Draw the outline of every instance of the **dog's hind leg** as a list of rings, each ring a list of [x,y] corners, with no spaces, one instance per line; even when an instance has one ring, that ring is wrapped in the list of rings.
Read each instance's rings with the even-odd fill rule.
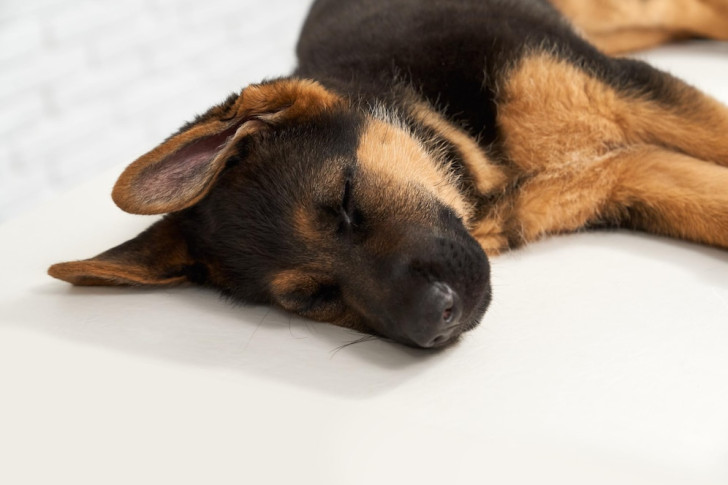
[[[657,147],[643,146],[627,150],[613,161],[619,178],[614,187],[612,195],[604,210],[603,215],[620,225],[656,234],[679,238],[728,249],[728,169],[688,156]]]
[[[724,40],[728,38],[728,1],[722,0],[551,0],[553,4],[581,30],[590,41],[606,52],[613,54],[647,48],[678,39],[694,36],[704,37]]]

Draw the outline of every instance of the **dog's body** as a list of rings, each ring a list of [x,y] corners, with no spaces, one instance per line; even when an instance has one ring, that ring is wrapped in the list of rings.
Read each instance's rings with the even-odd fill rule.
[[[273,304],[308,317],[386,336],[410,345],[429,347],[445,345],[478,323],[490,301],[488,257],[548,235],[597,226],[622,226],[728,248],[728,109],[680,81],[641,62],[607,55],[689,35],[728,36],[728,2],[652,0],[600,2],[525,0],[318,0],[312,7],[298,46],[299,66],[291,77],[249,87],[196,119],[127,169],[113,191],[118,206],[133,213],[170,214],[140,236],[91,260],[55,265],[50,274],[76,284],[168,285],[189,281],[213,286],[240,300]],[[567,13],[582,29],[578,34],[559,11]]]

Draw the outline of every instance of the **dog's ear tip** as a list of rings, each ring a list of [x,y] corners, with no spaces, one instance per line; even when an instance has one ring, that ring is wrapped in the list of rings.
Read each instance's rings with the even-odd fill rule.
[[[79,261],[75,261],[73,262],[66,262],[54,264],[48,268],[47,273],[49,276],[74,285],[81,285],[82,278],[87,274],[81,269],[83,262]]]
[[[143,208],[134,202],[134,198],[130,194],[130,184],[128,172],[128,167],[118,179],[113,188],[111,193],[111,197],[114,203],[122,210],[128,213],[135,214],[144,214]]]
[[[55,264],[49,267],[47,273],[52,277],[71,284],[75,286],[122,286],[137,285],[136,281],[125,276],[124,272],[96,259],[75,261],[60,263]]]
[[[84,260],[59,263],[50,266],[47,272],[49,276],[71,284],[75,286],[117,286],[125,283],[108,275],[106,271],[99,271],[98,264],[93,260]]]
[[[178,285],[188,281],[186,271],[187,267],[196,263],[189,254],[185,237],[180,230],[178,218],[162,218],[136,237],[91,258],[54,264],[47,269],[48,275],[76,286],[169,286]]]
[[[119,189],[117,184],[111,194],[111,197],[116,206],[125,212],[132,214],[144,214],[138,209],[140,209],[137,205],[132,203],[131,199],[123,190]]]
[[[173,206],[158,203],[154,205],[141,203],[132,195],[128,184],[120,179],[114,187],[111,193],[111,197],[116,206],[125,212],[136,215],[155,215],[164,214],[175,211]]]
[[[63,266],[69,263],[58,263],[50,266],[47,271],[47,274],[52,277],[57,279],[64,280],[64,273]]]
[[[112,190],[111,195],[112,200],[116,206],[126,212],[130,212],[127,209],[126,197],[123,195],[122,191],[119,187],[119,184],[117,183]]]

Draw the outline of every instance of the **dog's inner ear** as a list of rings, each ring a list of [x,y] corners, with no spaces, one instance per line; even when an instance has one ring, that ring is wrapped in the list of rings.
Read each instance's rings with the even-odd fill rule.
[[[190,206],[206,195],[232,153],[231,146],[235,140],[252,133],[259,127],[257,121],[224,123],[219,121],[215,121],[195,126],[173,137],[152,151],[138,159],[126,169],[117,182],[112,193],[112,197],[118,206],[128,212],[138,214],[159,214],[178,211]]]
[[[91,259],[57,264],[50,267],[48,273],[52,276],[78,286],[118,286],[122,285],[145,286],[170,286],[190,281],[197,282],[204,279],[205,267],[193,260],[189,253],[187,244],[175,220],[170,216],[158,222],[136,237]]]
[[[115,185],[112,196],[119,207],[128,212],[138,214],[159,214],[178,211],[194,205],[208,193],[225,166],[226,161],[235,154],[237,142],[245,137],[287,122],[306,119],[342,101],[339,97],[331,93],[314,81],[302,80],[280,80],[269,83],[251,86],[243,90],[234,103],[228,103],[212,108],[196,122],[135,161],[125,170]]]

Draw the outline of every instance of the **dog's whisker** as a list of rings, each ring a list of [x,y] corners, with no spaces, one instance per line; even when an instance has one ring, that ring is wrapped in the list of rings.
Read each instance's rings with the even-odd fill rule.
[[[298,337],[294,335],[292,328],[293,315],[289,315],[288,318],[288,323],[289,333],[291,337],[292,338],[296,340],[303,340],[307,338],[306,336],[302,336]],[[308,328],[308,324],[306,324],[307,329]]]
[[[382,338],[374,335],[367,335],[348,343],[346,343],[336,348],[331,351],[331,358],[333,359],[340,351],[344,349],[355,345],[372,341],[377,340],[383,340]]]
[[[260,328],[263,324],[265,320],[271,312],[273,308],[269,308],[262,317],[249,337],[243,349],[247,349]]]

